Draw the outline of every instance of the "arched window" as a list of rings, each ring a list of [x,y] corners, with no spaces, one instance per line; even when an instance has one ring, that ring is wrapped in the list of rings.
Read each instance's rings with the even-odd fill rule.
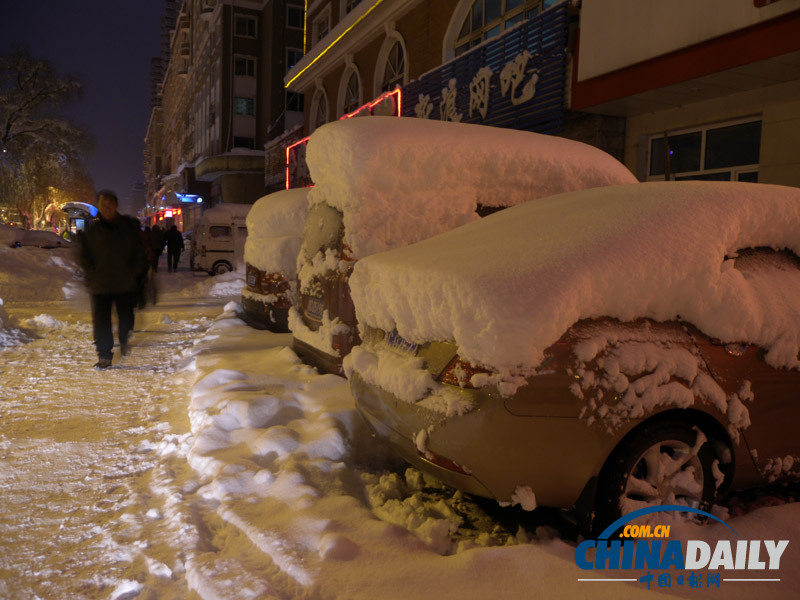
[[[559,0],[474,0],[466,13],[456,38],[454,46],[454,55],[457,56],[485,40],[493,37],[555,4]]]
[[[310,114],[311,118],[309,128],[309,133],[328,122],[329,118],[328,101],[327,95],[324,88],[318,88],[313,97],[311,113]]]
[[[345,69],[339,88],[339,115],[347,114],[354,111],[362,105],[362,99],[360,78],[357,70],[353,65],[349,68]]]
[[[405,55],[404,48],[399,40],[392,45],[385,62],[384,67],[381,88],[382,92],[388,91],[404,84],[405,74]]]

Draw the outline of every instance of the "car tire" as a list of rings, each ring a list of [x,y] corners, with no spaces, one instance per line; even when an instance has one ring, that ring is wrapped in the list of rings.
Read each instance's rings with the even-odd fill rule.
[[[663,420],[645,424],[624,439],[611,455],[602,469],[598,484],[592,530],[597,533],[622,516],[649,505],[685,505],[705,511],[710,507],[718,487],[714,476],[713,465],[716,455],[708,438],[697,426],[677,421]]]
[[[225,262],[219,262],[214,265],[210,274],[213,275],[220,275],[232,271],[231,265]]]

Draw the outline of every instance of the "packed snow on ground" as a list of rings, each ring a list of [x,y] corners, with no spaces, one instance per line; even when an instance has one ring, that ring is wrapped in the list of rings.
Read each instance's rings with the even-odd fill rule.
[[[17,551],[0,555],[3,572],[0,589],[24,590],[27,577],[41,589],[79,589],[89,597],[187,597],[191,590],[201,598],[348,598],[580,598],[628,598],[702,595],[712,598],[793,598],[800,581],[800,504],[759,509],[727,521],[742,539],[790,539],[774,583],[721,583],[720,589],[659,588],[638,582],[586,582],[579,578],[639,578],[639,571],[580,571],[573,561],[575,544],[559,539],[552,530],[499,526],[465,497],[412,469],[406,469],[372,439],[356,412],[346,380],[304,366],[289,348],[291,336],[250,329],[237,316],[240,308],[234,300],[211,312],[212,297],[193,297],[189,291],[211,292],[219,282],[183,271],[156,275],[162,291],[160,303],[138,313],[132,356],[103,373],[91,371],[91,330],[85,311],[76,323],[72,301],[43,303],[31,308],[12,302],[4,304],[5,313],[36,330],[37,340],[0,350],[0,373],[3,378],[0,485],[9,499],[0,528],[15,535]],[[672,539],[730,539],[725,526],[685,524]],[[40,419],[33,432],[25,423],[35,412]],[[62,269],[60,284],[70,281],[71,273]],[[28,270],[13,273],[22,282]],[[27,511],[33,501],[37,514]]]
[[[349,281],[360,324],[393,331],[410,341],[455,340],[463,359],[494,369],[511,382],[534,371],[547,348],[579,319],[606,316],[625,321],[644,316],[659,321],[682,319],[692,323],[709,336],[730,342],[748,342],[768,349],[767,360],[772,366],[796,368],[800,339],[800,279],[796,270],[783,271],[780,278],[754,278],[733,267],[737,250],[761,246],[790,249],[800,254],[800,191],[794,188],[756,184],[700,182],[669,182],[606,187],[555,196],[508,209],[432,239],[360,260]]]
[[[478,125],[408,118],[375,117],[367,119],[352,118],[325,124],[312,134],[307,147],[307,163],[315,185],[308,197],[311,203],[325,202],[344,213],[345,242],[357,258],[422,240],[475,219],[476,206],[513,206],[537,198],[568,191],[615,184],[633,183],[637,180],[623,164],[595,147],[554,136]]]

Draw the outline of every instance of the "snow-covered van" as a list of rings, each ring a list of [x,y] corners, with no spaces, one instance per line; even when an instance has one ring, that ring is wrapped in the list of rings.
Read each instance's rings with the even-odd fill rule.
[[[193,270],[205,271],[212,275],[219,274],[234,270],[244,265],[244,247],[247,236],[246,217],[252,206],[251,204],[235,204],[231,203],[216,206],[207,210],[203,213],[201,221],[194,231],[192,242],[192,255],[191,262]]]
[[[331,122],[317,129],[308,141],[306,159],[315,185],[309,193],[309,211],[298,263],[299,299],[289,315],[289,326],[293,334],[293,349],[305,361],[327,372],[342,373],[342,360],[359,340],[357,322],[348,282],[355,261],[375,253],[412,244],[480,218],[482,214],[559,193],[609,185],[635,183],[636,179],[622,163],[595,147],[562,138],[529,132],[477,125],[410,118],[372,117]]]
[[[247,321],[253,326],[283,333],[288,332],[288,311],[296,301],[296,266],[305,222],[308,211],[308,187],[275,192],[257,200],[246,219],[248,236],[245,246],[246,284],[241,293],[243,310]]]

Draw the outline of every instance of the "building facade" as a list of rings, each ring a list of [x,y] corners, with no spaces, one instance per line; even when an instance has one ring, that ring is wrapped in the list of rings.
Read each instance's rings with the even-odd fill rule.
[[[303,105],[287,105],[288,96],[281,85],[287,62],[296,56],[285,50],[293,44],[302,46],[302,27],[288,28],[289,17],[285,0],[183,0],[170,44],[171,53],[161,90],[161,123],[155,111],[148,132],[153,158],[149,177],[153,220],[162,218],[166,212],[181,206],[184,229],[192,228],[203,208],[224,202],[252,203],[265,193],[264,168],[264,145],[272,137],[280,136],[292,119],[292,110]],[[156,149],[160,135],[160,154]]]
[[[403,116],[454,120],[543,132],[592,144],[623,160],[639,179],[725,179],[800,185],[800,69],[800,0],[713,0],[701,3],[685,0],[678,2],[607,0],[556,1],[516,0],[316,0],[307,3],[304,56],[283,80],[288,90],[305,95],[304,134],[347,114],[393,88],[401,88],[401,104],[397,112]],[[299,135],[286,142],[294,153]]]

